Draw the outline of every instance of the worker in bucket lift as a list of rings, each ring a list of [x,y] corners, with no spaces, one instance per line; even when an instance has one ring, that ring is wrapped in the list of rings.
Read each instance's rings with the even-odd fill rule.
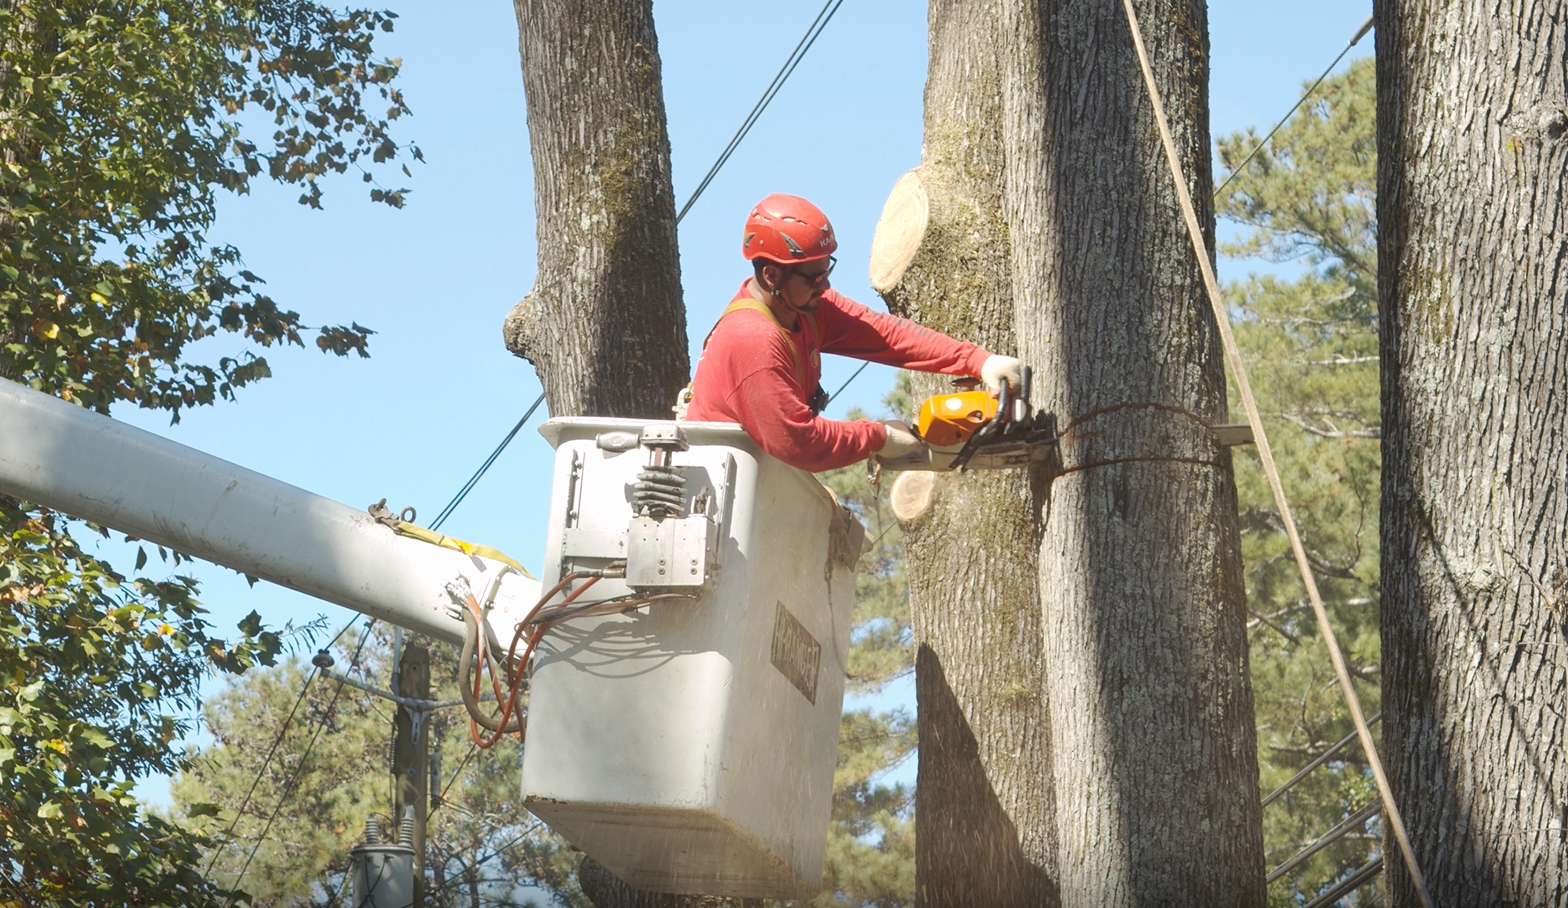
[[[952,338],[905,319],[870,309],[830,288],[837,244],[832,227],[822,210],[800,197],[773,193],[757,204],[746,220],[741,253],[753,264],[753,275],[742,284],[706,340],[693,379],[685,419],[739,423],[763,450],[784,462],[806,471],[823,471],[848,465],[878,455],[890,460],[919,449],[922,443],[903,422],[837,421],[819,416],[828,399],[820,384],[820,354],[826,352],[919,371],[980,378],[994,394],[1004,378],[1017,388],[1022,375],[1019,361]]]

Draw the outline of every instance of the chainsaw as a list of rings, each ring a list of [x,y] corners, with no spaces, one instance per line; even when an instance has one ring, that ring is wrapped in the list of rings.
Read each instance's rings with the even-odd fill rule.
[[[925,443],[922,449],[891,459],[873,456],[867,466],[874,483],[882,471],[955,471],[1021,468],[1046,460],[1058,441],[1051,415],[1033,409],[1030,401],[1031,368],[1024,366],[1018,389],[1003,379],[997,396],[979,388],[978,380],[964,377],[953,381],[957,391],[925,398],[915,417],[914,433]]]

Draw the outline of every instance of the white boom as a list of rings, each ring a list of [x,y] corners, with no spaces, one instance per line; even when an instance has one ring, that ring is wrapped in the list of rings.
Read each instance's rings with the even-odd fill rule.
[[[501,563],[402,536],[364,512],[6,380],[0,380],[0,492],[138,537],[452,643],[462,644],[464,625],[446,586],[461,579],[481,598],[497,583],[492,626],[510,628],[538,598],[538,586]]]

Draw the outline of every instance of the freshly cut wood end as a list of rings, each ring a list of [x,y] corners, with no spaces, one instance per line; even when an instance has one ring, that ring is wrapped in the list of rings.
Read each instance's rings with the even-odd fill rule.
[[[894,516],[901,525],[908,525],[923,516],[931,507],[935,497],[935,485],[938,474],[928,471],[901,472],[890,490],[890,506]]]
[[[876,226],[871,246],[870,267],[870,283],[877,292],[885,292],[895,287],[918,250],[929,222],[929,198],[917,169],[905,173],[893,187]]]

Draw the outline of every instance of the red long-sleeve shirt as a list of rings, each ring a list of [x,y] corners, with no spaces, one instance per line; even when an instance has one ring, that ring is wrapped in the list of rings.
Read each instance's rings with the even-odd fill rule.
[[[886,428],[871,420],[839,421],[816,417],[807,404],[821,376],[820,353],[826,352],[919,371],[977,376],[988,353],[976,345],[954,339],[910,321],[870,309],[829,288],[812,318],[799,316],[795,331],[786,331],[762,312],[741,310],[722,318],[709,337],[695,372],[692,401],[686,419],[739,423],[764,451],[793,466],[813,472],[838,468],[866,459],[886,442]],[[750,299],[746,282],[732,299]]]

